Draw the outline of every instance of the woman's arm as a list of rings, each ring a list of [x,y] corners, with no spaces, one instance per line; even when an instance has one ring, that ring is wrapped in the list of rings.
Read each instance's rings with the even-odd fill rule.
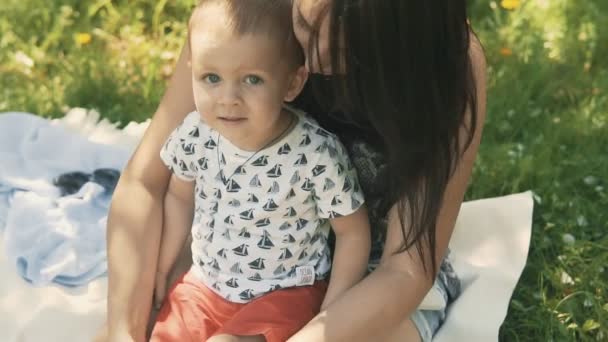
[[[370,252],[371,244],[369,220],[365,206],[362,206],[352,214],[332,219],[331,224],[336,236],[336,243],[333,260],[331,277],[326,295],[322,304],[321,309],[323,310],[345,292],[362,279],[366,272]]]
[[[289,340],[290,342],[331,341],[381,341],[389,334],[393,334],[398,325],[414,312],[432,285],[434,277],[425,272],[422,261],[416,251],[411,249],[403,253],[393,254],[401,245],[403,240],[396,208],[390,210],[385,250],[381,264],[378,269],[345,293]],[[472,142],[465,152],[447,186],[438,219],[436,234],[436,257],[438,261],[444,257],[467,185],[480,141],[485,114],[486,91],[485,60],[481,46],[477,40],[473,39],[470,52],[472,59],[477,88],[477,112],[478,116],[476,133]]]
[[[169,180],[170,172],[160,159],[159,155],[162,145],[173,129],[195,108],[192,92],[190,70],[187,63],[189,53],[187,44],[185,44],[167,89],[147,131],[122,174],[112,199],[107,228],[107,245],[109,276],[108,305],[108,333],[111,341],[124,340],[127,336],[136,341],[143,341],[147,322],[151,307],[153,286],[163,217],[163,200]]]

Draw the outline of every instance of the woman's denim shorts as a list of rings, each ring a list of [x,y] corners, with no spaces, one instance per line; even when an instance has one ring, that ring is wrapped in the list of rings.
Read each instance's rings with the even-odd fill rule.
[[[410,318],[418,329],[422,342],[430,342],[445,320],[447,308],[458,296],[461,290],[460,281],[453,269],[448,256],[443,261],[437,278],[433,286],[444,298],[447,306],[440,310],[416,310]]]
[[[448,254],[442,262],[440,270],[433,286],[437,292],[441,294],[444,300],[447,305],[443,308],[439,310],[418,310],[414,312],[410,318],[416,327],[420,335],[422,342],[430,342],[445,320],[447,308],[458,296],[461,290],[460,281],[453,268],[449,259],[449,251]],[[375,268],[378,264],[374,262],[374,266],[370,265],[370,270]]]

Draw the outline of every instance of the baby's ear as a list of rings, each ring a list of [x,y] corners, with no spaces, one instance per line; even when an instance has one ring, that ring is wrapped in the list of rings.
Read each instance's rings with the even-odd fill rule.
[[[305,66],[300,66],[293,75],[286,94],[283,101],[289,102],[293,101],[299,94],[302,90],[308,78],[308,72]]]

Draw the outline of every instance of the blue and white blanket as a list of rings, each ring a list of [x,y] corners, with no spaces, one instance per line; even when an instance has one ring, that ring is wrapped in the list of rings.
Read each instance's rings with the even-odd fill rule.
[[[25,280],[39,286],[55,283],[66,286],[82,285],[106,273],[105,228],[110,196],[99,184],[88,182],[75,194],[63,196],[52,181],[57,175],[73,171],[91,172],[99,168],[123,169],[138,138],[146,127],[130,127],[133,139],[116,144],[108,143],[129,137],[105,121],[98,122],[98,115],[81,110],[74,110],[61,120],[49,120],[25,113],[0,113],[0,231],[4,231],[3,242],[8,260],[15,265],[18,272]]]

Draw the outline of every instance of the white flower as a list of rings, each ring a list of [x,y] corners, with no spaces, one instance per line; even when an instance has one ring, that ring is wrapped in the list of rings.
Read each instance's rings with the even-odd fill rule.
[[[568,245],[572,245],[574,244],[576,240],[574,236],[568,233],[564,234],[563,233],[562,239],[564,243]]]

